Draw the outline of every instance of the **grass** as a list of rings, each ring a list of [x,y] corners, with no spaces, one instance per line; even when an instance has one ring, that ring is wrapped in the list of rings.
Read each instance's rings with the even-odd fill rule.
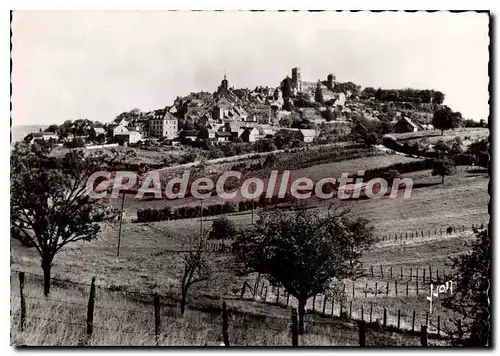
[[[488,128],[460,128],[452,130],[445,130],[441,136],[441,130],[428,130],[398,134],[392,133],[389,135],[398,140],[412,140],[416,139],[429,138],[429,140],[436,140],[442,139],[447,140],[456,137],[460,137],[463,141],[466,136],[468,136],[473,140],[480,138],[488,137],[490,133]]]
[[[24,331],[19,331],[19,297],[13,293],[11,298],[12,322],[11,343],[15,345],[37,346],[219,346],[222,342],[222,325],[218,301],[189,309],[183,317],[179,317],[175,302],[163,297],[160,310],[161,326],[157,341],[154,334],[154,317],[152,304],[145,295],[130,294],[97,288],[93,332],[89,338],[86,334],[86,304],[88,296],[88,286],[60,283],[53,286],[50,297],[46,298],[42,295],[41,281],[28,274],[24,291],[27,299],[27,317]],[[289,309],[248,301],[245,305],[255,304],[254,313],[241,310],[241,302],[228,300],[229,318],[229,335],[231,346],[291,346]],[[300,346],[359,346],[358,331],[356,324],[325,318],[310,314],[306,320],[306,334],[300,337]],[[419,346],[419,337],[378,330],[368,330],[367,337],[367,345],[412,346]],[[11,278],[12,290],[18,290],[17,278]],[[430,344],[441,345],[442,341],[430,340]]]
[[[42,295],[40,280],[27,280],[27,295],[38,299],[29,300],[27,329],[23,332],[17,332],[19,306],[17,278],[11,280],[12,343],[18,345],[154,345],[151,298],[144,300],[118,291],[129,290],[148,294],[159,293],[168,304],[159,345],[217,345],[221,342],[220,323],[220,306],[222,298],[227,301],[232,314],[230,333],[236,345],[290,345],[290,337],[288,329],[289,310],[264,303],[239,299],[243,282],[253,278],[238,276],[234,273],[235,267],[229,254],[210,253],[209,259],[214,273],[210,282],[195,286],[188,297],[188,313],[182,320],[175,315],[182,269],[182,252],[188,248],[188,238],[199,231],[200,222],[196,219],[137,224],[126,221],[123,225],[120,256],[116,256],[118,226],[106,226],[99,240],[70,246],[55,257],[52,277],[89,284],[92,276],[96,276],[98,286],[96,318],[96,331],[88,341],[84,334],[85,315],[88,286],[55,286],[48,301]],[[440,177],[432,177],[429,171],[415,172],[407,175],[423,186],[414,189],[410,200],[366,200],[345,202],[352,208],[351,215],[365,217],[374,224],[378,236],[393,233],[483,223],[488,221],[488,175],[481,173],[469,173],[464,169],[459,169],[458,175],[446,177],[444,184],[433,184],[440,182]],[[363,255],[364,268],[375,267],[382,261],[386,267],[392,265],[397,275],[401,265],[406,269],[427,268],[430,263],[433,269],[444,269],[447,257],[464,251],[463,243],[472,237],[470,233],[460,233],[438,238],[434,236],[399,242],[387,241],[381,242]],[[354,316],[364,304],[365,316],[372,301],[374,319],[380,319],[384,308],[388,308],[389,325],[395,325],[398,308],[403,312],[403,327],[407,328],[413,309],[419,314],[420,323],[429,305],[424,295],[413,296],[414,285],[410,284],[410,296],[405,295],[405,278],[400,285],[403,294],[363,298],[366,282],[372,290],[376,282],[383,289],[389,279],[385,276],[364,277],[355,281]],[[332,319],[325,319],[309,315],[308,320],[318,320],[301,342],[302,345],[358,345],[357,327]],[[373,168],[409,158],[397,154],[322,165],[302,170],[300,174],[337,176],[339,172]],[[14,240],[11,245],[11,269],[40,274],[40,261],[36,251],[23,248]],[[370,330],[369,344],[384,345],[419,345],[418,337],[382,331]],[[231,216],[237,227],[243,228],[251,223],[251,213]],[[202,223],[205,230],[210,229],[212,217]],[[318,213],[325,212],[325,206],[318,206]],[[127,310],[107,310],[108,306]],[[268,300],[272,300],[274,294],[269,290]],[[428,285],[421,285],[422,291],[428,290]],[[435,313],[442,313],[438,305]],[[271,316],[285,321],[274,320]]]

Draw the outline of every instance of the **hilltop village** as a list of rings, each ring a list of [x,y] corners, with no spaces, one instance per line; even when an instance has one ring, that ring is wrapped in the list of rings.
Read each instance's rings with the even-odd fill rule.
[[[160,109],[145,112],[139,109],[123,112],[110,122],[106,123],[85,119],[69,120],[61,125],[51,125],[43,132],[34,132],[26,137],[25,142],[46,141],[59,146],[76,147],[91,147],[106,144],[155,148],[180,147],[192,147],[206,149],[225,146],[224,152],[210,157],[231,156],[226,151],[229,144],[262,142],[247,151],[271,151],[277,149],[293,148],[306,144],[319,144],[366,139],[368,134],[375,135],[375,141],[388,133],[400,133],[431,129],[433,113],[443,105],[444,94],[438,91],[409,89],[391,90],[364,88],[351,82],[339,82],[334,74],[327,74],[324,80],[302,81],[301,68],[295,67],[276,87],[258,86],[253,89],[232,87],[225,74],[214,93],[201,91],[177,98],[172,104]]]

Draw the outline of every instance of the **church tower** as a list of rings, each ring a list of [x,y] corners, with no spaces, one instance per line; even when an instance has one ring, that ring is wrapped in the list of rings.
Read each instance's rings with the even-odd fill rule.
[[[221,89],[226,90],[228,90],[228,81],[226,77],[226,75],[224,75],[224,79],[221,82]]]
[[[300,68],[296,67],[294,68],[292,68],[292,83],[295,89],[297,89],[297,92],[302,92],[302,86],[301,73]]]

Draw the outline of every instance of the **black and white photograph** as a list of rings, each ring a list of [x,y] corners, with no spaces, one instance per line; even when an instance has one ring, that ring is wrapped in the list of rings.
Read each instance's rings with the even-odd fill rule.
[[[491,34],[493,15],[488,11],[281,11],[14,10],[10,12],[10,347],[101,347],[292,348],[492,348],[492,250],[490,237],[491,167]]]

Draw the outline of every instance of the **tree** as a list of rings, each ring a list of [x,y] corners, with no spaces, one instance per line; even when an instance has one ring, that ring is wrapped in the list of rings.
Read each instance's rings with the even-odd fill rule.
[[[435,160],[433,166],[432,175],[440,175],[442,178],[442,183],[444,183],[444,177],[446,176],[455,174],[456,170],[456,168],[454,162],[450,159],[446,157],[444,157],[441,159]]]
[[[432,94],[434,104],[435,103],[441,105],[444,101],[445,96],[442,92],[438,91],[434,91]]]
[[[318,81],[315,92],[315,101],[318,103],[323,103],[324,101],[323,93],[322,90],[320,81]]]
[[[236,230],[235,225],[233,221],[228,219],[226,216],[223,216],[214,220],[212,224],[212,228],[209,235],[210,239],[222,239],[222,243],[224,243],[224,240],[234,238],[236,234]]]
[[[72,150],[63,157],[50,157],[48,149],[31,150],[27,145],[16,144],[11,154],[11,193],[10,202],[11,224],[11,237],[23,241],[29,241],[30,245],[35,247],[41,258],[41,265],[44,275],[44,294],[48,295],[50,291],[51,268],[55,255],[69,244],[79,241],[89,241],[95,239],[100,231],[100,223],[112,221],[118,215],[114,207],[97,204],[96,200],[88,194],[93,187],[87,186],[90,176],[96,171],[111,171],[114,166],[122,161],[122,155],[115,151],[106,154],[101,152],[87,154],[82,150]]]
[[[45,132],[52,132],[57,134],[59,131],[59,126],[55,124],[50,125],[47,129],[46,127]]]
[[[272,285],[284,287],[288,293],[294,296],[299,301],[299,333],[304,333],[304,324],[305,306],[308,298],[332,290],[332,283],[357,274],[363,244],[369,240],[370,231],[362,231],[365,224],[361,222],[356,223],[348,222],[345,217],[349,210],[337,208],[329,211],[327,215],[323,216],[303,210],[294,212],[268,211],[262,213],[258,224],[239,234],[233,246],[236,252],[238,261],[242,262],[245,273],[256,272],[266,276]]]
[[[461,113],[457,112],[453,112],[449,107],[445,106],[444,107],[434,112],[432,123],[435,128],[441,131],[441,135],[443,135],[444,131],[450,129],[459,127],[461,123],[462,119]]]
[[[68,137],[71,132],[72,134],[72,125],[73,125],[71,120],[66,120],[63,124],[59,126],[59,128],[58,133],[60,138],[64,138]]]
[[[491,263],[491,242],[488,230],[476,231],[476,239],[466,244],[470,252],[462,254],[457,257],[450,257],[453,270],[453,281],[457,283],[453,287],[452,295],[442,301],[444,306],[461,315],[460,324],[458,318],[451,320],[457,328],[460,326],[460,330],[453,335],[455,344],[473,346],[484,346],[491,345],[490,311],[489,294],[491,283],[492,264]],[[464,323],[461,321],[469,321]]]
[[[204,247],[205,241],[203,237],[199,237],[190,241],[190,250],[184,257],[184,266],[183,275],[181,279],[181,294],[180,311],[182,316],[184,314],[187,297],[189,290],[193,285],[210,279],[211,274],[211,270],[205,257],[204,252]]]
[[[372,133],[368,133],[364,138],[364,142],[366,146],[370,147],[378,144],[380,140],[379,139],[375,133],[371,132]]]
[[[97,135],[97,136],[95,140],[97,144],[104,144],[106,141],[106,136],[104,134],[101,134]]]

